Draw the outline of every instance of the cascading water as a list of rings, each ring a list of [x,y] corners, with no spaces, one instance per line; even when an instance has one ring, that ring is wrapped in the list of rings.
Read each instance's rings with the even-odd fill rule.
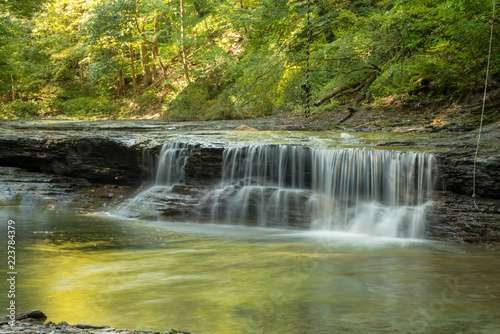
[[[175,142],[164,143],[161,149],[156,165],[156,169],[152,171],[153,186],[142,192],[131,200],[118,207],[113,213],[121,216],[132,217],[161,218],[162,213],[165,212],[165,205],[174,204],[183,201],[183,197],[171,193],[172,187],[182,181],[184,174],[183,169],[189,155],[189,149],[187,144]],[[145,150],[142,157],[143,161],[144,169],[151,171],[154,159],[149,151]]]
[[[254,146],[239,148],[227,148],[223,155],[223,163],[222,180],[220,186],[212,192],[209,192],[201,202],[200,207],[202,212],[208,210],[211,223],[245,224],[264,226],[303,226],[310,221],[311,214],[309,200],[311,194],[310,187],[310,149],[302,146],[272,145],[268,146]]]
[[[314,218],[312,228],[340,230],[379,236],[421,238],[425,231],[425,209],[430,204],[435,175],[435,159],[432,154],[409,152],[385,151],[366,149],[350,149],[346,150],[313,150],[313,188]]]
[[[186,144],[174,142],[175,143],[168,143],[164,144],[160,152],[155,182],[156,185],[173,185],[179,182],[183,175],[183,168],[189,155],[189,150]]]
[[[425,233],[425,210],[430,202],[435,175],[434,157],[427,153],[402,152],[367,149],[353,149],[331,150],[285,145],[265,145],[239,148],[226,148],[223,157],[223,176],[220,186],[206,195],[199,205],[201,212],[208,210],[211,223],[248,224],[263,226],[310,226],[315,229],[347,231],[378,236],[420,238]]]
[[[426,225],[426,211],[431,202],[431,194],[436,176],[435,159],[432,154],[419,152],[406,152],[360,148],[336,149],[324,149],[298,145],[259,145],[224,148],[221,162],[210,166],[219,170],[220,182],[218,186],[198,185],[183,185],[185,169],[191,158],[193,146],[176,142],[163,145],[157,160],[153,186],[119,208],[119,214],[131,217],[144,217],[171,218],[176,220],[272,227],[293,227],[340,231],[378,236],[412,238],[420,238],[424,236]],[[207,168],[200,160],[194,160],[196,170]],[[154,157],[145,153],[143,160],[150,165]]]

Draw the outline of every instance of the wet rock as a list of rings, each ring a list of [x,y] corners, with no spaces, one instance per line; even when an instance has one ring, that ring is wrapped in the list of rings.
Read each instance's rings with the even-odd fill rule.
[[[89,211],[101,210],[104,205],[109,205],[117,202],[129,196],[134,192],[133,188],[127,186],[94,184],[85,179],[60,176],[55,176],[50,174],[29,172],[21,168],[7,167],[0,167],[0,205],[14,205],[27,209],[42,208],[46,210],[55,211],[62,209],[91,210]],[[111,198],[110,193],[114,194]]]
[[[108,326],[97,326],[89,324],[76,324],[74,327],[82,329],[107,329],[110,327]]]
[[[474,168],[476,168],[475,182],[476,196],[495,198],[500,198],[500,192],[498,187],[500,184],[500,155],[491,153],[490,156],[485,157],[476,160],[476,166],[474,167],[474,155],[473,152],[464,153],[451,151],[449,152],[436,153],[439,160],[439,173],[438,186],[439,188],[459,194],[472,196],[474,187]]]
[[[37,320],[47,319],[47,317],[42,311],[38,310],[33,310],[25,312],[16,315],[16,320],[28,319],[39,319]]]
[[[134,185],[141,181],[136,177],[142,173],[138,162],[140,158],[130,144],[126,141],[103,137],[99,134],[84,136],[79,133],[64,133],[49,131],[37,132],[25,131],[4,131],[0,137],[0,166],[20,167],[33,172],[41,172],[64,176],[71,176],[84,178],[93,182]]]
[[[32,322],[32,320],[26,319],[21,321],[16,321],[15,326],[11,327],[10,326],[2,327],[0,334],[43,334],[56,334],[60,333],[65,334],[111,334],[115,333],[120,334],[155,334],[159,332],[135,330],[131,331],[127,330],[119,330],[106,326],[100,326],[85,324],[70,325],[66,322],[62,322],[58,324],[50,322],[50,321],[44,324],[39,322]],[[184,331],[177,331],[177,333],[190,334],[190,332]],[[169,331],[164,333],[170,333]]]
[[[188,185],[203,185],[205,186],[217,184],[221,180],[222,174],[222,157],[224,150],[222,147],[202,147],[201,145],[197,145],[190,150],[190,154],[184,167],[185,177],[184,182]]]

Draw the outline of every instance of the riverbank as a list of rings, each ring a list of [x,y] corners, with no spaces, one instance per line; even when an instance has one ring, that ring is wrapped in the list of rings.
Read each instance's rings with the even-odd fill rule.
[[[86,324],[82,324],[70,325],[65,322],[58,323],[58,324],[50,322],[45,323],[35,320],[27,319],[29,320],[17,321],[14,326],[4,325],[0,326],[0,334],[160,334],[161,332],[142,330],[123,330],[114,328],[107,326],[98,326]],[[185,331],[166,331],[162,334],[191,334],[191,332]]]

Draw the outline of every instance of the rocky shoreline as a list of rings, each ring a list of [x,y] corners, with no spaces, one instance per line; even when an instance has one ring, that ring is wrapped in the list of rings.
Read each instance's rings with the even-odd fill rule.
[[[69,325],[68,323],[62,322],[57,324],[51,322],[43,323],[39,321],[31,320],[24,320],[22,321],[16,321],[15,326],[3,325],[0,328],[0,334],[162,334],[189,334],[192,332],[184,331],[168,331],[162,332],[138,330],[122,330],[106,326],[99,326],[84,324]]]
[[[186,168],[186,185],[175,188],[177,197],[171,201],[171,208],[164,212],[165,217],[182,221],[186,207],[176,202],[181,198],[188,201],[195,199],[196,194],[204,191],[203,186],[216,182],[226,131],[234,131],[243,123],[248,127],[258,131],[285,130],[292,134],[294,130],[308,131],[325,130],[327,126],[314,121],[285,116],[247,120],[171,123],[161,120],[139,120],[90,122],[86,121],[16,121],[0,122],[0,191],[0,202],[17,201],[27,201],[50,210],[65,208],[80,211],[102,211],[138,193],[151,179],[152,165],[144,155],[145,150],[152,156],[158,155],[161,146],[167,139],[180,138],[190,143],[192,148]],[[482,140],[476,165],[476,207],[472,198],[474,161],[478,130],[471,126],[457,127],[426,126],[417,129],[410,127],[393,127],[385,130],[406,133],[433,133],[428,136],[411,137],[393,142],[387,141],[377,145],[382,148],[393,147],[416,147],[432,150],[439,162],[439,174],[434,209],[430,214],[429,239],[499,246],[500,240],[500,122],[485,126],[482,135]],[[344,126],[331,132],[383,130],[369,125]],[[194,142],[192,138],[209,138],[208,143],[204,145]],[[246,131],[247,136],[252,136],[253,131]],[[16,198],[22,190],[24,196]]]
[[[191,332],[174,330],[162,332],[142,330],[122,330],[110,327],[105,325],[99,326],[87,324],[81,324],[71,325],[64,321],[59,323],[45,322],[46,316],[39,310],[33,310],[16,315],[14,323],[6,317],[0,319],[0,334],[191,334]]]

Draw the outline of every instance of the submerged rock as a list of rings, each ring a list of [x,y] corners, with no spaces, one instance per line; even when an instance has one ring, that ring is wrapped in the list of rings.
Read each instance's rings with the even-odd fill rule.
[[[25,312],[23,312],[15,315],[16,324],[20,324],[19,320],[26,320],[30,321],[32,320],[43,321],[48,318],[47,317],[42,311],[38,310],[33,310]],[[7,316],[0,318],[0,325],[6,325],[12,322],[11,318]],[[13,331],[16,327],[10,326],[9,328]],[[25,327],[17,327],[20,330],[24,328]]]

